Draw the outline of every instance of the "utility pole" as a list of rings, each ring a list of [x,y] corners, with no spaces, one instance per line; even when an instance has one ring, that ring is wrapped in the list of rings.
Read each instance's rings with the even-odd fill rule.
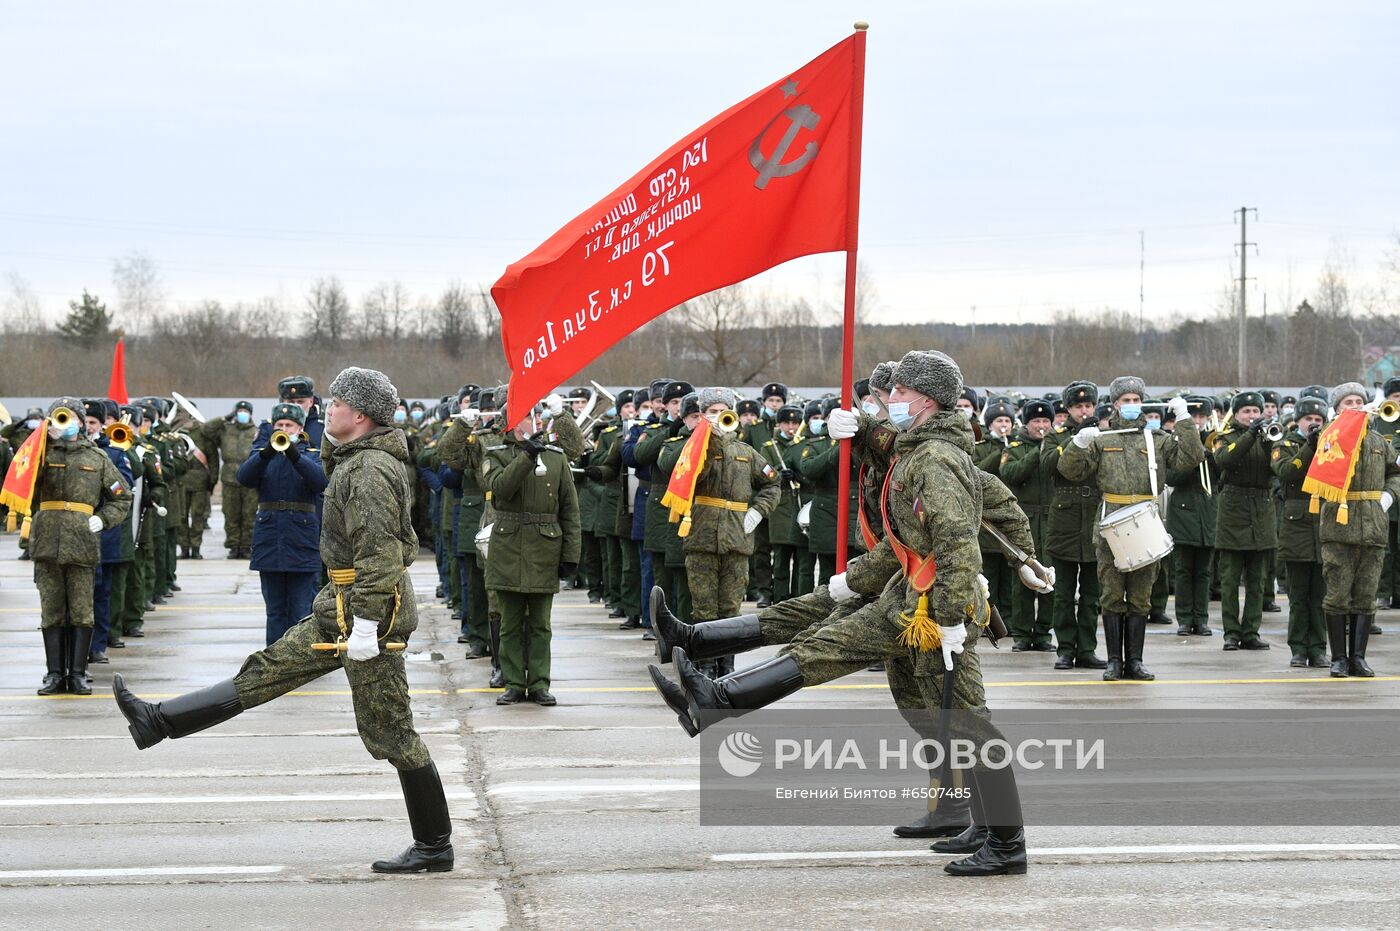
[[[1144,286],[1145,274],[1145,230],[1139,230],[1140,245],[1139,320],[1139,333],[1138,356],[1142,356],[1145,346],[1144,313],[1144,298],[1145,290]]]
[[[1239,389],[1245,389],[1247,376],[1247,317],[1246,284],[1249,279],[1246,273],[1247,250],[1249,246],[1258,244],[1248,242],[1246,234],[1247,214],[1252,211],[1258,220],[1257,208],[1241,207],[1233,212],[1239,215],[1241,230],[1241,238],[1239,244],[1240,272],[1238,280],[1238,339],[1237,380]]]

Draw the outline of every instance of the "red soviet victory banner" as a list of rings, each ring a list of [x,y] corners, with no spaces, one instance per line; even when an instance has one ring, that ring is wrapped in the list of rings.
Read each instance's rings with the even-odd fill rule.
[[[662,313],[698,295],[743,280],[773,266],[804,255],[856,248],[848,215],[851,205],[853,109],[857,72],[856,44],[865,38],[860,31],[802,67],[746,99],[689,134],[597,204],[576,217],[526,257],[508,267],[491,291],[502,318],[502,341],[511,372],[508,421],[515,425],[536,401],[631,332]]]

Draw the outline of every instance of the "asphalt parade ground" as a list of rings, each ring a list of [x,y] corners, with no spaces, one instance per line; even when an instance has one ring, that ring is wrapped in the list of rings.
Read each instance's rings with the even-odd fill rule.
[[[786,928],[1395,927],[1400,925],[1400,831],[1392,827],[1198,828],[1028,826],[1028,875],[977,880],[948,877],[926,841],[898,839],[885,827],[702,827],[699,822],[698,742],[686,737],[648,682],[651,647],[574,591],[559,595],[554,609],[554,708],[494,705],[487,660],[464,661],[427,552],[411,568],[423,618],[407,659],[416,722],[441,771],[455,820],[456,871],[416,877],[376,877],[367,864],[401,850],[411,840],[398,782],[389,765],[371,759],[357,738],[346,679],[340,671],[207,732],[138,752],[110,696],[111,675],[120,671],[138,696],[158,700],[226,678],[263,642],[264,621],[257,574],[223,557],[217,511],[202,561],[179,562],[180,593],[147,616],[145,633],[93,669],[92,697],[37,697],[44,661],[30,564],[19,560],[13,534],[0,542],[0,927],[179,928]],[[1378,678],[1332,680],[1325,670],[1290,670],[1282,614],[1266,614],[1264,634],[1272,651],[1223,653],[1217,613],[1213,638],[1177,638],[1174,627],[1150,626],[1145,661],[1159,677],[1155,683],[1104,683],[1097,671],[1052,672],[1053,654],[982,651],[990,707],[1400,707],[1400,612],[1380,612],[1384,635],[1372,638],[1369,656]],[[891,707],[883,674],[863,673],[786,698],[784,706]]]

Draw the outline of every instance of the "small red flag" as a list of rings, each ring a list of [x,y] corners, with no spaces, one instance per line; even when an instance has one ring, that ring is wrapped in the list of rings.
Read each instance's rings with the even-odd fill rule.
[[[119,336],[115,344],[113,361],[107,396],[118,403],[124,405],[129,403],[129,397],[127,392],[126,383],[124,355],[124,339]]]
[[[502,317],[502,342],[511,372],[508,421],[515,425],[542,396],[651,319],[695,296],[740,281],[773,266],[804,255],[855,248],[853,227],[847,222],[851,199],[857,33],[689,134],[597,204],[576,217],[530,254],[508,267],[491,291]]]
[[[40,468],[44,458],[49,422],[46,418],[29,436],[16,452],[0,486],[0,504],[9,507],[8,530],[15,530],[16,515],[28,516],[31,512],[34,493]]]
[[[662,500],[662,505],[669,508],[669,519],[671,523],[682,522],[677,534],[682,537],[688,536],[691,523],[690,512],[693,507],[697,484],[707,459],[708,444],[712,429],[709,420],[702,418],[686,442],[674,467]]]

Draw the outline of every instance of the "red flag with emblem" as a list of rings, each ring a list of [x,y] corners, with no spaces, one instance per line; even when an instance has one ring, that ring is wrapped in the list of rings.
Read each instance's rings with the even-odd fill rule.
[[[601,201],[581,213],[530,254],[508,267],[491,291],[501,315],[503,348],[511,371],[508,421],[517,424],[535,402],[627,335],[664,312],[696,296],[742,280],[778,264],[809,254],[855,249],[859,127],[865,33],[860,31],[687,135]]]
[[[130,403],[126,385],[124,354],[124,340],[120,335],[115,344],[113,361],[107,396],[118,403],[124,405]]]
[[[662,505],[670,509],[669,522],[682,522],[677,534],[682,537],[688,536],[691,523],[690,512],[693,506],[698,480],[707,459],[709,438],[712,430],[711,422],[702,418],[684,445],[670,476],[666,490],[662,498]]]
[[[42,464],[47,435],[48,421],[44,420],[29,436],[16,452],[0,488],[0,504],[11,509],[7,521],[10,532],[15,529],[16,515],[28,516],[31,512],[32,501],[39,469]]]

